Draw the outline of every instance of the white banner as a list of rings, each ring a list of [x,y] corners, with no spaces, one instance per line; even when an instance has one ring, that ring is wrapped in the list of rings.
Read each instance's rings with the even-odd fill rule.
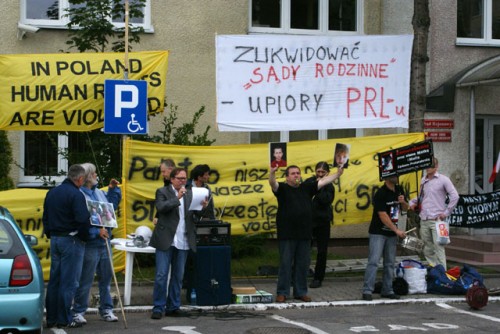
[[[273,131],[319,129],[408,127],[410,68],[413,36],[301,36],[279,35],[222,35],[216,37],[217,105],[217,122],[220,131]]]

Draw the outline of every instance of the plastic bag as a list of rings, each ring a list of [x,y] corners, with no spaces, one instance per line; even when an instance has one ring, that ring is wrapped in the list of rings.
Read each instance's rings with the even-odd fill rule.
[[[408,259],[400,262],[397,269],[396,275],[405,279],[408,284],[408,294],[423,294],[427,293],[427,282],[426,280],[427,270],[423,264],[418,261],[410,259]]]
[[[435,222],[436,235],[437,241],[440,245],[447,245],[450,243],[449,230],[449,223],[445,221],[441,221],[439,220]]]

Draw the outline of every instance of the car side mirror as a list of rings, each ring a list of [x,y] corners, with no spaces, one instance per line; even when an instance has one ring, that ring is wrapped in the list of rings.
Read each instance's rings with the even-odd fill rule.
[[[29,244],[31,245],[29,246],[34,246],[38,245],[38,240],[36,236],[32,235],[25,235],[25,238],[28,243]]]

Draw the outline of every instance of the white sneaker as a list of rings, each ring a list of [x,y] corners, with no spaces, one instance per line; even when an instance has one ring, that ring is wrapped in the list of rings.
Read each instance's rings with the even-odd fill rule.
[[[73,321],[80,324],[87,324],[87,320],[84,318],[82,313],[75,313],[73,317]]]
[[[118,320],[118,318],[114,315],[112,311],[109,311],[101,315],[101,319],[107,322],[117,322]]]

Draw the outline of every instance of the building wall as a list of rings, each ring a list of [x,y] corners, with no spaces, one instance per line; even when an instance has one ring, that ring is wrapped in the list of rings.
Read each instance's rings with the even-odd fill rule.
[[[428,80],[428,91],[433,90],[462,70],[474,64],[498,54],[498,48],[484,47],[456,46],[457,5],[455,0],[430,0],[431,22],[428,47],[430,60],[428,64],[427,76]],[[453,119],[455,126],[452,132],[452,143],[434,143],[435,155],[440,159],[440,171],[451,177],[460,195],[469,193],[468,185],[469,181],[469,174],[470,116],[470,89],[457,88],[455,96],[455,110],[451,113],[426,113],[425,118],[442,119]],[[495,98],[498,94],[491,94],[491,88],[478,87],[476,90],[477,114],[498,114],[499,99]]]

